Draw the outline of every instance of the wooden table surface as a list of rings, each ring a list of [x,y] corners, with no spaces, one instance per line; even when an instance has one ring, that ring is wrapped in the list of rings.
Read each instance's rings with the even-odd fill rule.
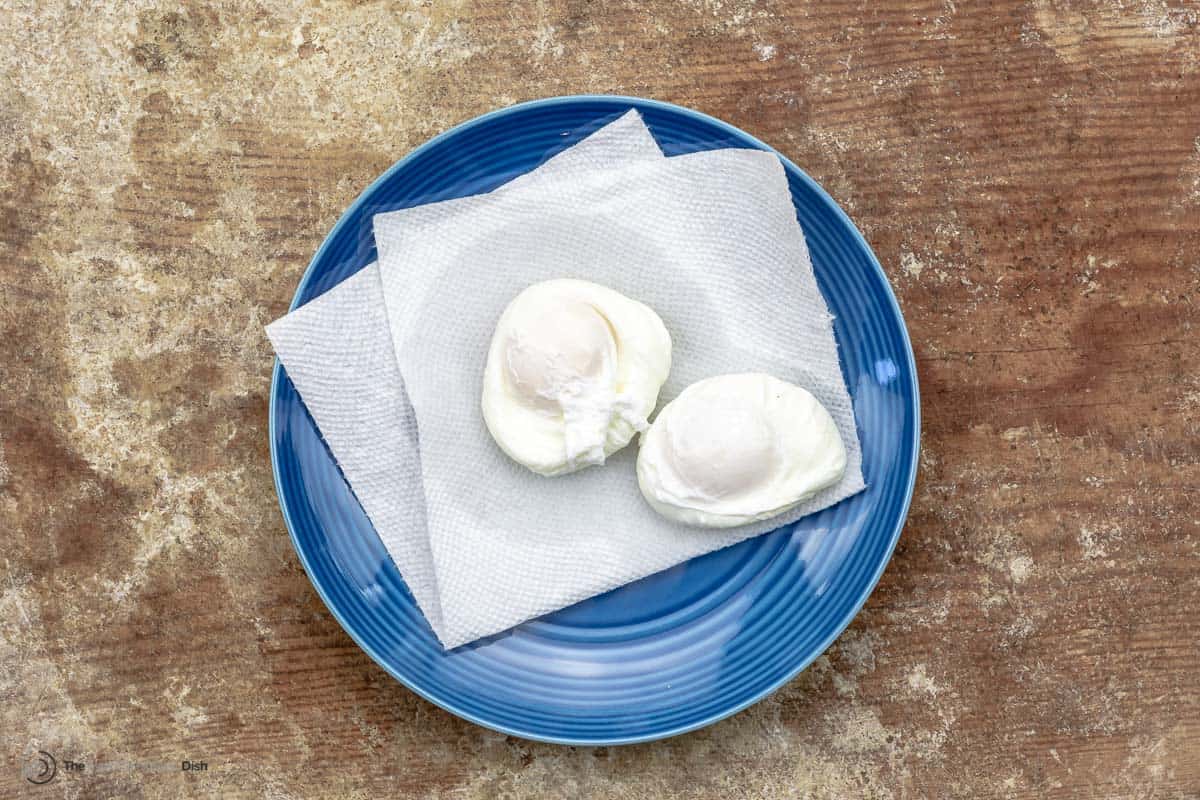
[[[1200,293],[1200,5],[1169,2],[715,2],[357,3],[218,2],[93,4],[0,0],[0,797],[543,798],[1200,798]],[[913,337],[923,396],[923,455],[911,516],[886,575],[851,628],[806,673],[760,705],[706,730],[652,745],[591,749],[529,744],[460,721],[401,688],[356,647],[316,597],[290,545],[274,495],[265,427],[272,354],[261,326],[285,311],[301,272],[342,209],[379,173],[425,139],[479,113],[528,98],[580,92],[626,93],[673,101],[716,115],[774,145],[824,185],[861,227],[892,279]],[[57,757],[56,780],[34,787],[21,769],[41,749]],[[182,759],[207,763],[205,771],[181,771]]]

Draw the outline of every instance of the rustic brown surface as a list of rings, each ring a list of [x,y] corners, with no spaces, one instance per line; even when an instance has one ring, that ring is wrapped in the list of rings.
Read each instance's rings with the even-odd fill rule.
[[[1200,345],[1200,6],[1138,0],[1106,3],[698,2],[655,5],[588,2],[399,4],[123,4],[121,9],[0,0],[0,742],[0,797],[814,797],[1200,798]],[[274,498],[265,428],[271,354],[261,326],[284,311],[306,262],[344,207],[385,167],[430,136],[479,113],[526,98],[585,91],[642,94],[709,111],[777,146],[820,181],[857,220],[893,280],[913,336],[923,388],[923,469],[902,543],[878,590],[841,640],[798,680],[752,709],[705,731],[642,747],[585,749],[535,745],[478,729],[414,697],[360,652],[320,603],[293,554]],[[94,768],[38,789],[21,780],[21,763],[40,747]],[[202,758],[210,769],[199,776],[130,765],[95,775],[97,762],[174,762]]]

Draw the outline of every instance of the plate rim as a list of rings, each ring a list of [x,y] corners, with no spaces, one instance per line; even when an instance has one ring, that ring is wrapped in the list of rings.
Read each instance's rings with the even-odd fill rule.
[[[853,234],[854,241],[866,252],[870,264],[880,278],[892,310],[898,321],[913,385],[910,402],[913,424],[907,484],[900,512],[890,534],[887,550],[857,601],[809,657],[787,672],[783,677],[740,703],[694,722],[661,731],[629,737],[566,737],[545,735],[492,722],[456,706],[451,699],[433,695],[390,666],[376,649],[363,640],[337,609],[316,575],[300,542],[283,493],[276,442],[277,424],[275,406],[284,367],[276,355],[267,399],[269,448],[276,496],[292,545],[310,582],[330,614],[361,650],[391,677],[423,699],[464,720],[496,732],[533,741],[571,746],[612,746],[643,743],[670,738],[710,726],[752,706],[792,681],[822,655],[857,617],[890,563],[910,510],[919,465],[921,418],[919,378],[909,330],[893,288],[870,244],[840,205],[810,176],[779,151],[749,133],[708,114],[670,102],[628,95],[608,94],[572,94],[530,100],[495,109],[452,126],[405,154],[360,192],[328,232],[297,283],[288,313],[295,310],[319,263],[337,235],[362,208],[368,196],[417,157],[449,137],[519,111],[588,102],[628,103],[632,109],[652,108],[686,116],[715,127],[778,156],[788,173],[797,177]]]

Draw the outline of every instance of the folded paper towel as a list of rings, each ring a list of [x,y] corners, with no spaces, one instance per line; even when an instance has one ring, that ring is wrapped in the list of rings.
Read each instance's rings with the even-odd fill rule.
[[[825,304],[817,288],[781,166],[774,156],[754,151],[721,150],[664,160],[636,114],[630,114],[494,193],[380,215],[375,230],[381,261],[267,328],[277,351],[349,482],[443,645],[454,647],[760,533],[837,502],[863,488],[858,440]],[[762,370],[810,389],[833,414],[851,457],[843,480],[790,514],[766,523],[718,532],[687,529],[655,516],[637,492],[633,447],[611,459],[609,466],[547,481],[506,460],[484,430],[478,407],[483,364],[494,322],[508,300],[528,284],[553,277],[578,277],[599,282],[649,304],[663,317],[675,340],[674,367],[660,399],[664,404],[692,381],[722,372]]]
[[[614,170],[591,171],[549,164],[523,188],[483,198],[468,207],[429,206],[418,222],[403,213],[375,217],[381,280],[398,364],[416,417],[429,540],[443,616],[438,634],[449,648],[460,645],[787,523],[862,490],[861,455],[850,401],[840,369],[830,315],[816,284],[781,162],[768,152],[729,149],[633,163]],[[649,305],[661,316],[674,341],[672,372],[660,396],[664,404],[695,380],[729,372],[764,371],[809,389],[833,415],[848,450],[848,465],[843,479],[791,512],[769,521],[722,531],[688,529],[656,515],[637,490],[632,447],[611,458],[608,465],[547,481],[507,459],[488,435],[478,409],[488,343],[500,311],[522,288],[545,279],[573,277],[599,283]],[[409,277],[415,264],[422,274],[417,291]]]

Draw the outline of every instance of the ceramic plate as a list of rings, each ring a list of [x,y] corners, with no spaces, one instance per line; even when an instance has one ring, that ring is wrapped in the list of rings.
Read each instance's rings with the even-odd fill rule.
[[[796,212],[806,234],[818,282],[836,319],[835,333],[861,436],[867,491],[798,523],[689,562],[452,652],[443,651],[341,474],[284,369],[276,362],[270,401],[271,452],[278,496],[295,548],[317,591],[351,637],[390,674],[424,698],[468,720],[518,737],[572,744],[617,744],[667,737],[711,724],[756,702],[791,679],[829,646],[865,602],[891,556],[907,512],[915,478],[919,436],[919,404],[913,354],[897,303],[876,258],[848,217],[814,181],[784,158]],[[632,107],[639,110],[667,156],[722,147],[771,148],[743,132],[704,114],[664,103],[629,97],[575,96],[521,104],[476,118],[432,139],[392,167],[362,194],[331,231],[301,280],[291,307],[307,303],[375,259],[370,220],[372,213],[488,191],[571,145]]]

